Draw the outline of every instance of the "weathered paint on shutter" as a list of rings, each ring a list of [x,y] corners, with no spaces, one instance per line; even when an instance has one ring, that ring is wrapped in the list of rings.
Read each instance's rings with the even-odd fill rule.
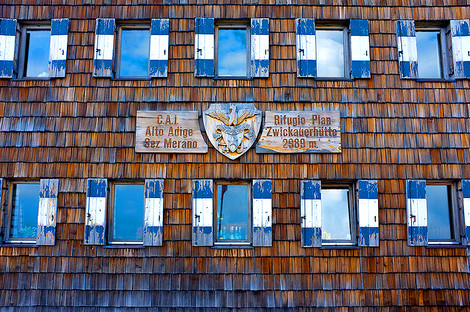
[[[297,70],[297,77],[316,77],[316,54],[315,19],[309,19],[297,18],[296,21],[296,36]]]
[[[15,45],[16,27],[17,23],[16,19],[0,19],[0,78],[12,78],[13,73],[13,69],[15,49]]]
[[[428,241],[427,216],[426,187],[426,181],[422,180],[406,180],[407,217],[408,244],[412,246],[423,246],[427,245]]]
[[[147,179],[145,182],[145,202],[144,217],[143,240],[143,244],[146,246],[162,246],[163,226],[163,203],[164,205],[163,195],[164,179]]]
[[[378,205],[378,184],[376,180],[358,180],[358,204],[359,234],[359,246],[370,246],[375,247],[379,246]]]
[[[254,180],[253,183],[253,223],[253,246],[272,246],[272,180]]]
[[[85,226],[84,243],[88,245],[105,245],[105,231],[106,213],[107,191],[107,179],[88,179],[87,184],[87,196],[86,205]]]
[[[215,31],[213,18],[196,18],[195,21],[195,77],[214,77],[214,31]]]
[[[397,40],[398,54],[400,73],[401,78],[417,78],[418,76],[417,44],[416,40],[415,25],[414,21],[410,20],[400,20],[396,22],[397,32]]]
[[[37,238],[36,245],[55,245],[56,225],[57,206],[58,184],[59,183],[58,179],[41,179],[40,182],[39,205],[38,210],[38,217]]]
[[[462,180],[463,203],[464,222],[465,230],[465,236],[463,242],[466,245],[470,245],[470,180]]]
[[[252,18],[251,21],[251,73],[252,77],[269,77],[269,19],[263,18]]]
[[[115,19],[102,19],[100,18],[96,20],[95,42],[94,49],[94,60],[93,77],[112,77],[112,69],[114,46],[114,41]]]
[[[169,42],[169,19],[153,19],[151,23],[151,31],[150,54],[149,75],[152,77],[168,77],[168,64]]]
[[[450,22],[452,43],[452,47],[454,67],[454,78],[470,78],[470,20],[451,20]]]
[[[305,181],[301,181],[301,241],[302,247],[321,247],[321,239],[322,235],[321,226],[321,181],[303,180]]]
[[[352,78],[371,78],[370,67],[370,54],[369,31],[369,25],[367,20],[358,20],[354,19],[350,21],[350,34],[351,54]]]
[[[49,77],[65,77],[66,73],[67,46],[68,42],[68,37],[69,19],[53,19],[51,23],[51,36],[50,41],[49,62],[48,73]]]
[[[192,238],[193,246],[213,246],[213,180],[193,180],[193,219],[192,223],[193,227],[193,233]]]

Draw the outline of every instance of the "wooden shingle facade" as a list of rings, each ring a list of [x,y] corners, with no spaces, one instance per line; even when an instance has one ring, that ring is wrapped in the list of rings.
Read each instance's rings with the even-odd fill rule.
[[[3,236],[0,248],[0,311],[397,311],[465,311],[470,309],[470,231],[465,226],[470,170],[470,77],[451,60],[449,66],[457,74],[435,80],[403,77],[397,43],[397,20],[413,20],[420,27],[470,19],[470,2],[459,0],[374,0],[264,1],[124,0],[29,1],[10,0],[0,6],[1,19],[15,19],[18,27],[35,22],[45,23],[68,18],[65,76],[42,79],[19,78],[16,57],[10,79],[2,67],[0,83],[0,176],[2,183],[0,224]],[[213,103],[252,103],[259,111],[340,111],[341,153],[257,153],[255,145],[234,161],[224,156],[211,145],[201,119],[204,111]],[[194,182],[203,180],[222,181],[270,182],[271,191],[258,197],[268,201],[271,225],[262,244],[234,248],[193,243]],[[367,20],[370,49],[370,78],[326,79],[297,75],[296,19],[313,19],[317,22],[347,24],[352,20]],[[224,79],[195,75],[195,19],[269,21],[269,62],[252,58],[263,74],[241,79]],[[100,75],[96,74],[96,40],[98,19],[152,25],[152,20],[169,20],[167,59],[155,56],[158,76],[147,79],[113,79],[114,63],[106,63],[106,57],[100,58]],[[105,190],[89,190],[93,181],[153,183],[164,186],[147,192],[147,199],[152,199],[151,215],[160,214],[163,221],[145,229],[148,243],[138,246],[108,245],[106,228],[99,234],[99,225],[88,213],[87,206],[104,198],[103,209],[110,209]],[[353,187],[356,235],[351,245],[323,245],[319,241],[304,244],[301,205],[319,198],[305,196],[306,184],[301,181],[319,181],[323,184],[347,183]],[[207,153],[136,153],[136,111],[197,111],[202,134],[209,148]],[[422,232],[407,225],[412,205],[414,181],[452,183],[457,226],[455,244],[436,245],[419,243]],[[12,183],[34,181],[59,187],[40,196],[56,204],[56,210],[46,210],[41,228],[48,234],[33,242],[8,242],[6,235],[11,207]],[[375,181],[378,201],[378,235],[360,243],[359,200],[370,198],[359,196],[359,181]],[[60,63],[54,63],[54,73],[60,72]],[[313,231],[322,225],[312,223]],[[270,72],[262,71],[266,63]]]

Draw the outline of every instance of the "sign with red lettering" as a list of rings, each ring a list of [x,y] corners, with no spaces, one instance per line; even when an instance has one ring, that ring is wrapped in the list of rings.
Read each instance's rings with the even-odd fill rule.
[[[340,113],[336,111],[266,111],[265,125],[260,139],[256,148],[256,153],[341,153],[341,147]]]
[[[135,151],[139,153],[207,153],[208,147],[203,138],[199,127],[197,111],[138,111],[136,122],[136,140]]]

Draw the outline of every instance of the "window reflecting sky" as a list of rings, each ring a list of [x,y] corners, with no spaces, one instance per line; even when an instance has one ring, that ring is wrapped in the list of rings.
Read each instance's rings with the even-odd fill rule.
[[[417,31],[416,34],[417,45],[418,63],[418,76],[421,78],[442,78],[441,52],[440,41],[440,31]]]
[[[220,28],[218,32],[218,76],[247,76],[247,57],[246,34],[246,29],[230,29]]]
[[[316,30],[317,62],[317,73],[318,77],[344,77],[344,58],[343,35],[343,30]]]
[[[149,57],[149,30],[135,30],[124,29],[121,34],[120,67],[120,77],[148,77]]]
[[[27,30],[26,34],[25,67],[25,77],[48,77],[49,48],[50,44],[50,30]]]
[[[13,193],[10,235],[11,238],[36,238],[37,234],[38,213],[39,201],[39,183],[34,184],[13,184]]]
[[[448,185],[426,185],[426,194],[428,214],[428,238],[432,240],[448,240],[453,238],[449,200]]]
[[[349,189],[322,189],[321,191],[322,235],[322,239],[327,240],[350,240],[351,238],[350,218],[349,211]]]
[[[248,185],[217,185],[217,239],[228,240],[232,239],[239,240],[248,240],[248,204],[247,199]]]
[[[114,186],[114,199],[113,232],[113,240],[136,240],[141,241],[143,237],[142,235],[143,227],[144,195],[144,185],[120,184]]]

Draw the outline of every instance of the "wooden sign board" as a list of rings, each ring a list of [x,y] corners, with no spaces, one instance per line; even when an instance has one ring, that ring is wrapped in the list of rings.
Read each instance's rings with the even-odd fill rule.
[[[197,111],[138,111],[136,123],[136,142],[135,151],[139,153],[207,153],[208,147],[203,138],[199,127]]]
[[[256,153],[341,153],[341,147],[340,113],[336,111],[266,111],[265,125],[260,139],[256,148]]]

